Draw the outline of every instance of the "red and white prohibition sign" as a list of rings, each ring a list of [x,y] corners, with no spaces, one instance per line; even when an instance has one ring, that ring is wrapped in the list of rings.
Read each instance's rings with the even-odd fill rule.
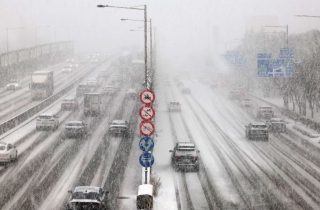
[[[140,133],[145,136],[150,136],[154,133],[155,129],[154,124],[152,122],[148,121],[142,121],[140,124],[139,129],[140,127]]]
[[[155,95],[153,91],[151,90],[145,90],[141,92],[140,95],[140,101],[144,104],[148,105],[152,104],[155,100]]]
[[[154,115],[155,115],[155,111],[154,111],[153,107],[152,107],[148,105],[141,107],[139,112],[140,116],[143,120],[148,121],[152,119],[153,119]]]

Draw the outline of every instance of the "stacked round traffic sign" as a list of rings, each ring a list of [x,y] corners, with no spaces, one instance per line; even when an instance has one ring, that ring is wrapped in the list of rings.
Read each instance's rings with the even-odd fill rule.
[[[154,143],[153,138],[149,137],[153,135],[155,131],[155,127],[151,120],[153,119],[155,115],[155,111],[151,105],[155,100],[155,95],[153,91],[151,90],[145,90],[140,93],[140,100],[143,104],[139,111],[139,114],[142,120],[142,121],[139,126],[140,132],[144,137],[140,139],[139,146],[140,148],[143,152],[139,159],[140,164],[144,167],[150,167],[152,166],[154,162],[154,158],[151,152],[151,151],[154,147]]]

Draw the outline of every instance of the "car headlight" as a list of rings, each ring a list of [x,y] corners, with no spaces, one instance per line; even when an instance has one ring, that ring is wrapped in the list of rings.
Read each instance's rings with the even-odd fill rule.
[[[8,83],[7,87],[11,86],[9,85]]]
[[[20,85],[16,84],[15,84],[16,87]]]

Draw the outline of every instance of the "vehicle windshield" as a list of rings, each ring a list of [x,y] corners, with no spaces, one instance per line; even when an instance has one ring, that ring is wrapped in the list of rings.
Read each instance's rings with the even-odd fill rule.
[[[41,119],[52,119],[52,116],[43,115],[45,116],[42,115],[38,117]]]
[[[70,123],[67,123],[66,126],[82,126],[82,123],[78,122],[74,122]]]
[[[99,195],[98,193],[94,192],[85,193],[81,192],[74,192],[72,195],[72,199],[83,199],[96,200],[100,200]]]
[[[264,125],[252,125],[253,128],[266,128],[268,126]]]
[[[271,107],[260,107],[260,109],[271,110],[273,108]]]
[[[9,83],[18,83],[18,80],[10,80]]]
[[[6,149],[6,146],[0,146],[0,150],[2,150],[2,151]]]

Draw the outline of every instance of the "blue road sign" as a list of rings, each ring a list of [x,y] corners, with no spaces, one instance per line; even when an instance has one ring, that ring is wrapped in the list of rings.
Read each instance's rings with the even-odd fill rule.
[[[139,158],[139,160],[140,164],[144,167],[151,167],[154,163],[154,157],[151,153],[147,152],[144,152]]]
[[[272,57],[272,53],[258,53],[257,55],[257,59],[271,59]]]
[[[148,137],[144,137],[140,139],[139,146],[142,151],[146,152],[151,151],[154,147],[154,142],[152,138]]]
[[[224,56],[228,63],[231,65],[239,67],[240,66],[244,66],[246,63],[246,56],[240,52],[238,51],[227,51],[225,55]]]
[[[281,48],[280,51],[279,58],[282,59],[294,59],[294,52],[292,48]]]
[[[258,70],[258,77],[293,77],[294,75],[294,63],[293,59],[270,59],[266,60],[258,60],[258,66],[257,64]]]

